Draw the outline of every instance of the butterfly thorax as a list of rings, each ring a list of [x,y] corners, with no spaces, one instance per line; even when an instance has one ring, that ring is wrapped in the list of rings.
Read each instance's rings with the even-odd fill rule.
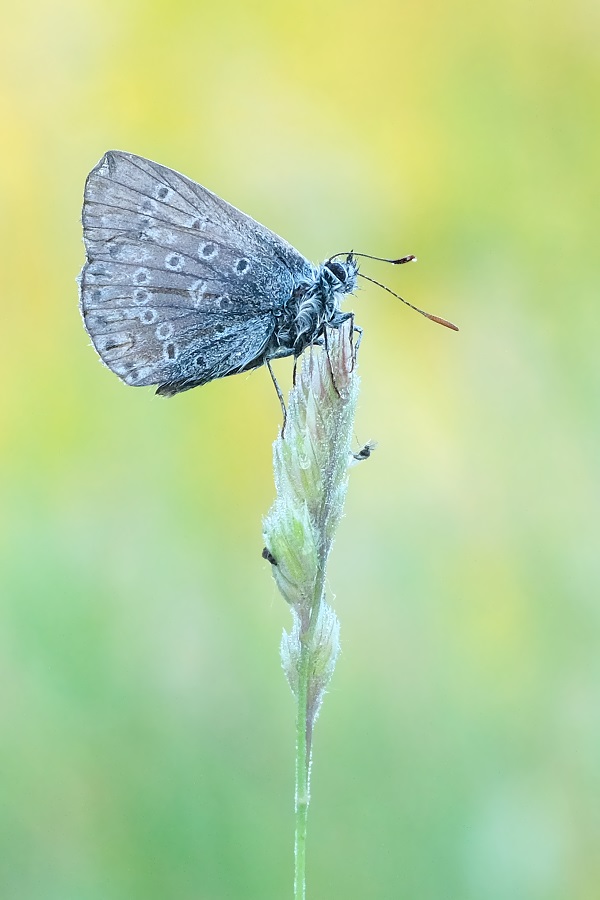
[[[314,277],[311,281],[303,280],[297,284],[290,299],[282,309],[274,337],[282,355],[292,352],[296,357],[308,346],[320,338],[326,325],[337,328],[350,314],[340,312],[340,305],[345,295],[353,293],[356,288],[358,267],[354,257],[350,254],[344,262],[330,259],[314,270]]]

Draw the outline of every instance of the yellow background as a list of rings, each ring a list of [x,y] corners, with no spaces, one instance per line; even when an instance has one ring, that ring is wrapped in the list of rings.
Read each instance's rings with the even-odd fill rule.
[[[460,334],[436,327],[367,283],[351,302],[364,332],[356,445],[378,439],[374,457],[352,470],[347,508],[330,563],[329,584],[342,625],[342,654],[316,730],[308,861],[310,899],[595,900],[600,894],[600,657],[598,276],[600,17],[592,0],[422,3],[60,2],[7,3],[0,35],[1,211],[0,427],[0,896],[5,900],[224,900],[291,897],[293,703],[278,660],[279,632],[290,620],[261,555],[261,518],[272,502],[271,446],[281,417],[266,370],[225,380],[168,401],[126,386],[98,363],[79,319],[75,278],[84,260],[79,213],[85,176],[108,148],[129,150],[184,172],[279,232],[315,262],[349,248],[382,255],[418,254],[419,264],[398,269],[364,261],[363,270],[427,309],[458,322]],[[282,360],[276,370],[286,386],[292,364]]]

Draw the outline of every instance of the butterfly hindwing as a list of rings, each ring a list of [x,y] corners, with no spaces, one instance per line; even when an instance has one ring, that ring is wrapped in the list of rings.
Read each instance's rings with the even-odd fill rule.
[[[82,219],[87,259],[80,277],[81,310],[88,333],[105,364],[128,384],[173,386],[162,393],[172,393],[242,369],[258,361],[275,328],[275,314],[292,294],[296,280],[312,276],[311,264],[283,240],[206,189],[170,169],[133,155],[115,151],[107,153],[87,178]]]

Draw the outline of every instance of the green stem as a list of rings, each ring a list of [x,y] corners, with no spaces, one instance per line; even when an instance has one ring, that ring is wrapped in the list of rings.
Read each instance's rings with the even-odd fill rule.
[[[296,771],[295,804],[295,859],[294,900],[305,900],[306,868],[306,840],[310,785],[310,746],[308,738],[308,687],[311,650],[309,645],[303,641],[301,647],[301,654],[299,664],[299,674],[297,698]]]
[[[293,626],[290,632],[284,631],[281,643],[282,664],[296,701],[295,828],[294,899],[306,900],[306,848],[313,732],[315,722],[339,652],[339,620],[325,600],[325,570],[335,530],[341,516],[347,486],[352,430],[358,387],[351,336],[352,323],[348,322],[340,329],[329,332],[327,353],[313,347],[303,358],[297,380],[290,395],[285,436],[280,434],[274,445],[274,466],[277,497],[264,523],[265,546],[275,581],[292,611]]]
[[[301,623],[300,634],[301,651],[298,666],[296,761],[295,812],[296,816],[294,900],[305,900],[306,880],[306,843],[308,810],[310,801],[310,777],[313,723],[311,710],[309,710],[311,665],[314,651],[314,635],[323,597],[325,574],[324,561],[322,557],[314,592],[309,619],[306,624]]]

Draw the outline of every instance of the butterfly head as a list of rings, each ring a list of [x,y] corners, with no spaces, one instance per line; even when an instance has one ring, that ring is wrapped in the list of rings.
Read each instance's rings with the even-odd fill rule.
[[[321,266],[321,278],[334,293],[341,294],[351,294],[356,290],[358,271],[358,265],[353,254],[349,252],[344,259],[332,257]]]

